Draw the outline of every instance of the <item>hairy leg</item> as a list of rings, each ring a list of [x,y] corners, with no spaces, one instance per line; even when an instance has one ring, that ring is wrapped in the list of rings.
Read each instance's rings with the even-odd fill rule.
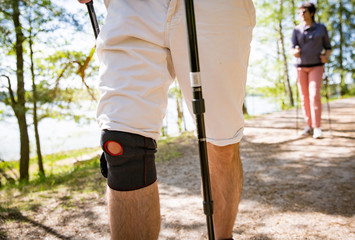
[[[157,181],[153,184],[144,188],[132,191],[116,191],[107,187],[108,204],[111,235],[111,240],[123,240],[127,239],[138,240],[154,240],[158,239],[160,228],[160,208],[158,190]]]
[[[214,203],[214,217],[215,233],[216,239],[227,239],[231,237],[235,220],[237,215],[239,202],[241,197],[243,178],[243,173],[242,166],[239,154],[239,143],[229,145],[221,147],[208,143],[208,155],[209,159],[211,183],[212,195]]]

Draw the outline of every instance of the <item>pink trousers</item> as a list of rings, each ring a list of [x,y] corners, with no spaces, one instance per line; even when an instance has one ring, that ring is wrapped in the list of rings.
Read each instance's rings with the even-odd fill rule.
[[[300,93],[303,113],[305,121],[309,127],[318,128],[321,126],[321,115],[322,111],[321,98],[321,92],[320,94],[322,83],[322,78],[324,70],[324,66],[318,66],[314,67],[301,67],[297,68],[298,82],[298,86]]]

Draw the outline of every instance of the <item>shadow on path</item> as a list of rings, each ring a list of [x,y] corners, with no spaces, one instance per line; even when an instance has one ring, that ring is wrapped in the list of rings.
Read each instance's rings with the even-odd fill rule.
[[[320,158],[309,154],[304,157],[300,158],[296,156],[292,157],[295,153],[292,149],[284,149],[278,144],[250,143],[247,138],[243,141],[244,171],[244,186],[243,199],[247,199],[270,205],[277,208],[282,212],[288,211],[299,212],[319,212],[332,215],[341,215],[349,218],[355,214],[355,206],[353,202],[355,195],[353,184],[355,180],[354,172],[355,168],[355,153],[345,157]],[[306,149],[306,144],[300,147]]]
[[[328,130],[324,131],[325,138],[318,140],[308,137],[298,137],[295,128],[294,110],[287,111],[270,114],[246,121],[246,135],[241,143],[241,153],[244,169],[244,183],[242,199],[254,201],[274,207],[283,212],[287,211],[298,212],[318,212],[330,215],[340,215],[348,218],[355,214],[355,206],[352,201],[355,197],[355,191],[353,185],[355,181],[355,115],[350,113],[355,109],[355,97],[342,103],[336,101],[332,103],[332,136]],[[185,146],[188,151],[194,153],[193,158],[180,158],[165,163],[164,172],[158,170],[160,183],[178,188],[179,189],[161,193],[173,197],[183,193],[200,195],[200,169],[196,139],[192,139],[190,143]],[[326,128],[328,119],[322,119]]]
[[[1,208],[1,217],[5,220],[10,220],[17,221],[25,223],[28,223],[43,230],[47,233],[52,235],[60,239],[66,240],[75,239],[71,236],[67,236],[59,232],[52,228],[42,224],[28,217],[23,215],[17,208]],[[5,233],[0,233],[0,239],[7,239],[7,237]]]

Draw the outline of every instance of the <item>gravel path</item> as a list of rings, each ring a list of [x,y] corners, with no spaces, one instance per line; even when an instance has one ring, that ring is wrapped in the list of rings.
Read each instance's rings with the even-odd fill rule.
[[[324,111],[322,125],[324,132],[324,138],[316,140],[310,137],[301,137],[297,134],[302,130],[296,131],[297,121],[296,122],[297,110],[291,110],[264,115],[246,121],[245,136],[241,144],[241,153],[244,169],[244,181],[243,194],[236,223],[234,229],[234,239],[258,239],[262,240],[277,239],[337,239],[346,240],[355,239],[355,113],[355,98],[338,100],[331,103],[331,121],[329,126],[327,106],[323,105]],[[200,191],[198,158],[196,154],[191,157],[186,157],[160,165],[160,172],[161,200],[163,219],[161,239],[206,239],[206,228],[199,191]],[[298,117],[298,128],[304,128],[300,111]]]
[[[308,137],[300,137],[296,130],[296,109],[264,115],[246,121],[245,136],[241,144],[241,153],[244,169],[244,181],[243,194],[234,231],[234,239],[263,240],[279,239],[286,240],[316,240],[320,239],[349,240],[355,239],[355,189],[355,97],[331,102],[331,132],[329,126],[327,109],[325,104],[322,125],[325,138],[318,140]],[[42,196],[48,194],[48,200],[44,203],[29,204],[33,201],[30,195],[25,198],[20,196],[11,196],[19,201],[28,201],[30,208],[19,211],[15,206],[10,206],[0,218],[0,239],[109,239],[104,193],[104,182],[97,172],[97,182],[83,183],[94,189],[103,189],[99,193],[94,191],[81,195],[76,192],[72,195],[68,187],[54,192],[42,192]],[[176,239],[207,239],[205,217],[202,210],[202,201],[200,195],[200,176],[199,163],[195,138],[188,138],[179,144],[179,149],[183,151],[183,156],[174,160],[157,162],[159,178],[162,223],[162,227],[159,240]],[[303,121],[299,112],[298,126],[303,128]]]

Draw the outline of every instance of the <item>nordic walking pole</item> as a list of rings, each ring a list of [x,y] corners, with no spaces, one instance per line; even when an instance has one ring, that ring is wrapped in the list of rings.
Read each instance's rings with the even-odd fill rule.
[[[197,129],[199,144],[199,149],[201,172],[203,192],[203,196],[204,200],[203,203],[204,211],[207,220],[208,234],[210,240],[214,240],[215,238],[214,234],[213,217],[213,203],[211,191],[209,169],[207,153],[207,149],[205,129],[204,116],[205,109],[204,100],[202,96],[202,91],[200,73],[200,69],[198,51],[197,39],[196,32],[194,8],[193,0],[185,0],[186,20],[188,36],[188,40],[190,53],[190,69],[191,67],[190,76],[191,84],[193,92],[193,110],[196,117]]]
[[[330,114],[329,96],[328,93],[328,76],[325,66],[324,69],[324,73],[325,79],[324,77],[325,83],[325,95],[327,104],[328,116],[329,127],[330,135],[332,135],[331,123]],[[326,50],[324,48],[321,53],[321,55],[325,55],[326,54]]]
[[[328,119],[329,127],[330,135],[332,135],[331,121],[330,114],[329,96],[328,89],[328,75],[325,71],[325,94],[327,105],[328,115]]]
[[[299,108],[299,98],[298,83],[298,78],[297,76],[296,85],[296,94],[297,98],[296,102],[297,100],[296,115],[296,134],[298,134],[298,124]],[[295,48],[299,49],[300,48],[297,44],[295,47]]]
[[[88,11],[90,18],[94,33],[95,37],[96,40],[98,36],[100,31],[96,16],[93,4],[93,0],[89,1],[91,2],[86,3]]]
[[[297,83],[296,81],[296,94],[297,98],[296,99],[297,103],[296,110],[296,134],[298,134],[298,124],[299,108],[299,93]]]

